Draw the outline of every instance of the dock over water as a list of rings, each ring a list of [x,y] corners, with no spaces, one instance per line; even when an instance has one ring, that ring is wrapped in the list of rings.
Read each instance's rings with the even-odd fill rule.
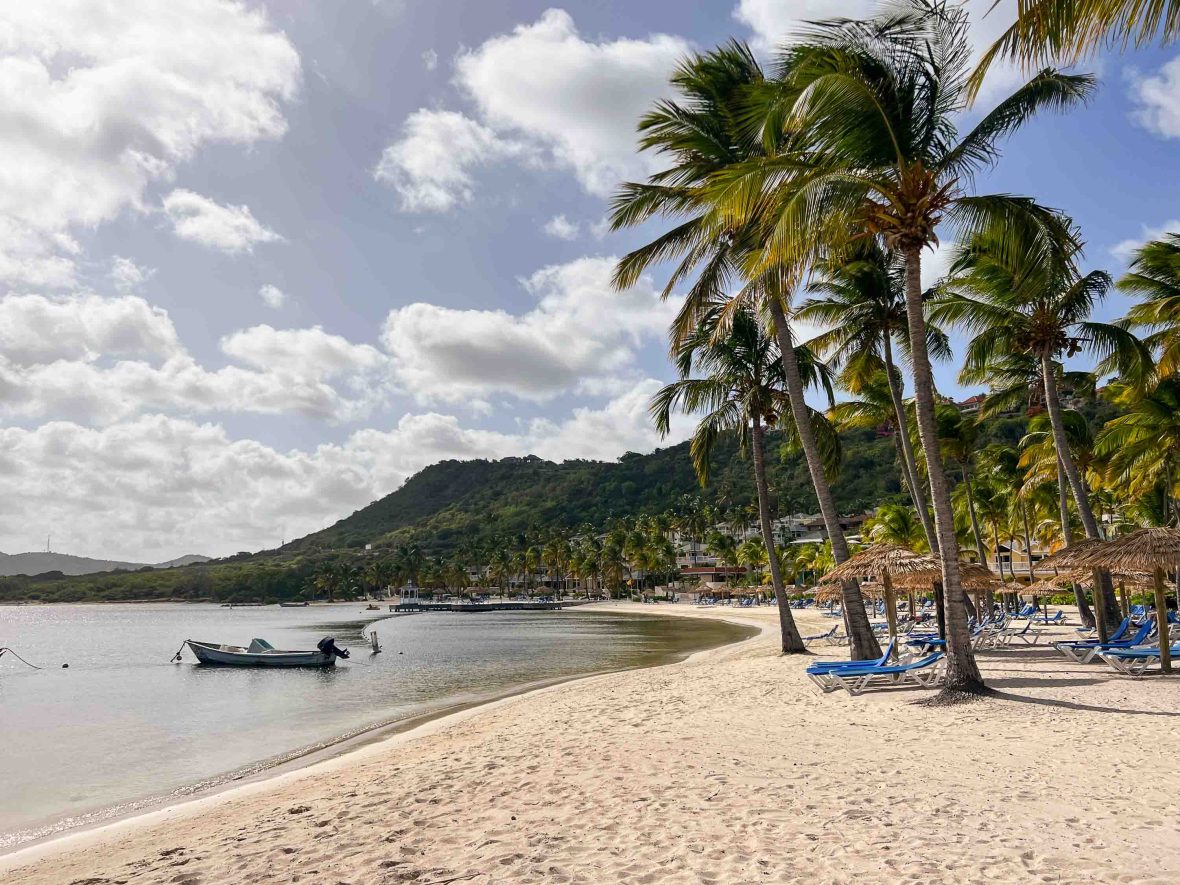
[[[449,611],[454,612],[530,611],[551,611],[586,604],[586,600],[573,600],[562,602],[516,601],[489,602],[485,603],[457,602],[435,602],[406,600],[389,606],[390,611],[403,613]]]

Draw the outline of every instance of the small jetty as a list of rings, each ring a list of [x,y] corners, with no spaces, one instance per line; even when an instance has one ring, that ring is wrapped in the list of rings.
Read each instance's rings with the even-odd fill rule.
[[[403,600],[389,605],[389,611],[404,613],[438,611],[471,612],[511,611],[550,611],[581,604],[581,601],[560,602],[512,601],[479,603],[465,602],[435,602],[416,600]]]

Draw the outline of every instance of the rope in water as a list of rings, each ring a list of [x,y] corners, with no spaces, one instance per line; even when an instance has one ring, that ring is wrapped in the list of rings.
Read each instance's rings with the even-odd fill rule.
[[[0,647],[0,656],[7,652],[31,668],[39,670],[44,668],[32,664],[19,655],[19,654],[12,649],[7,647]]]

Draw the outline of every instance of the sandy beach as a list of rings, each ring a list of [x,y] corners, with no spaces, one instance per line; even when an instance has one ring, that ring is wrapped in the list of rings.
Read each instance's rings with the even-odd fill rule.
[[[1118,677],[1103,666],[1074,664],[1044,647],[981,652],[981,668],[1000,698],[947,709],[913,706],[921,691],[820,695],[802,675],[808,659],[778,656],[774,610],[702,611],[676,605],[660,611],[686,617],[721,616],[769,628],[752,640],[698,654],[679,664],[577,680],[467,710],[305,769],[0,857],[0,874],[7,883],[424,883],[563,882],[1173,882],[1180,879],[1180,772],[1169,760],[1180,737],[1180,681]],[[813,613],[799,618],[805,634],[831,622]],[[612,604],[611,609],[652,613],[651,606]],[[1044,638],[1067,638],[1067,626]]]

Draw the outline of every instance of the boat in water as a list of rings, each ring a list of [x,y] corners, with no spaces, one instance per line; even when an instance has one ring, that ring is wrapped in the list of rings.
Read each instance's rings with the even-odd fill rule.
[[[336,658],[349,658],[349,650],[337,648],[332,637],[326,637],[319,642],[315,650],[277,650],[264,639],[254,638],[248,647],[242,647],[189,640],[184,641],[201,665],[259,667],[330,667],[335,665]]]

